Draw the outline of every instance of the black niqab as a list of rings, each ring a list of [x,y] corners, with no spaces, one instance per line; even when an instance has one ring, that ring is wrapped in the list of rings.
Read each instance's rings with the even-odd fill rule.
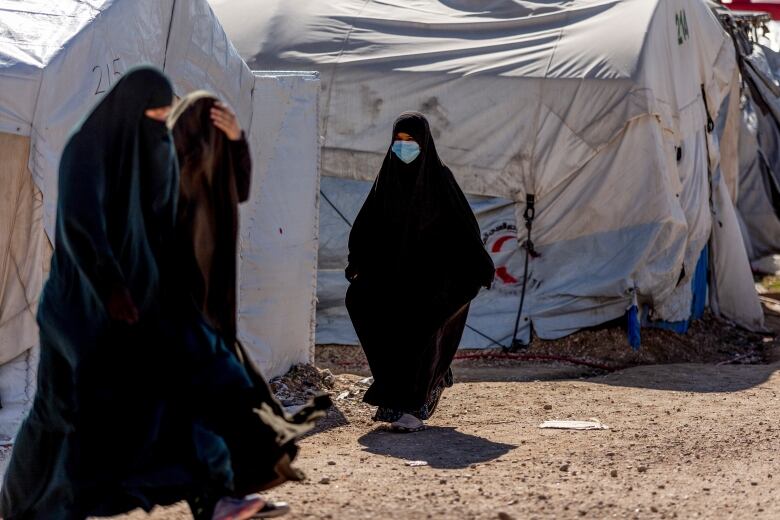
[[[126,285],[142,314],[155,304],[159,283],[159,268],[163,245],[172,234],[178,189],[178,171],[170,137],[165,124],[148,118],[145,110],[170,105],[173,100],[173,90],[167,78],[154,68],[140,66],[124,75],[76,129],[65,146],[60,164],[56,249],[52,268],[66,277],[52,276],[47,285],[47,290],[74,282],[62,271],[67,266],[76,266],[99,305],[106,302],[113,287]]]

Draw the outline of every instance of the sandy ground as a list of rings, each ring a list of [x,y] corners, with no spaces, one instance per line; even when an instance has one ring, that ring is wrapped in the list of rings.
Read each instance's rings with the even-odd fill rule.
[[[621,362],[644,364],[609,373],[571,364],[520,361],[457,361],[454,366],[457,384],[446,393],[426,432],[398,435],[371,421],[372,409],[360,401],[366,386],[360,381],[369,373],[358,349],[319,348],[317,363],[333,372],[335,406],[315,433],[303,439],[297,465],[309,475],[307,482],[288,483],[266,494],[270,499],[290,501],[293,510],[288,519],[499,519],[633,518],[780,519],[780,348],[776,339],[738,336],[727,341],[722,332],[703,331],[703,343],[720,336],[728,346],[707,363],[653,364],[653,347],[638,355],[627,355],[619,333],[594,333],[590,343],[609,343],[613,338],[620,344],[604,349],[622,353]],[[537,426],[547,419],[598,419],[611,428],[603,431],[544,430]],[[135,512],[114,520],[177,520],[191,518],[182,504],[147,513]],[[780,302],[765,302],[769,327],[780,332]],[[573,355],[583,354],[573,338],[566,350]],[[665,335],[655,336],[660,354]],[[0,467],[9,450],[0,448]]]
[[[294,507],[289,519],[409,519],[446,518],[469,519],[598,518],[780,518],[780,357],[775,346],[768,356],[772,363],[756,365],[717,365],[687,364],[642,366],[581,380],[570,366],[545,364],[510,367],[456,367],[457,384],[445,394],[439,409],[424,433],[401,435],[392,433],[370,421],[371,409],[360,402],[362,375],[337,374],[334,392],[337,404],[319,432],[304,439],[298,464],[310,477],[305,483],[287,484],[268,493],[270,498],[289,501]],[[605,431],[539,430],[538,425],[546,419],[598,419],[611,427]],[[122,519],[188,519],[184,506],[155,510],[150,517],[138,512]],[[425,461],[426,466],[410,466],[409,461]]]

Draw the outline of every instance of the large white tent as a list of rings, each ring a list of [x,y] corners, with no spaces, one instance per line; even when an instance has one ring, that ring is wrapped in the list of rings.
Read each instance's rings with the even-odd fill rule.
[[[461,0],[296,0],[210,0],[240,54],[253,66],[274,69],[314,69],[322,75],[323,193],[333,205],[322,204],[317,343],[356,343],[343,303],[346,243],[349,227],[389,145],[392,120],[403,110],[419,110],[429,116],[441,155],[474,203],[486,242],[500,270],[493,290],[483,292],[474,303],[463,344],[480,348],[511,339],[522,281],[524,256],[512,239],[526,239],[522,216],[528,195],[535,196],[536,214],[531,235],[540,256],[530,260],[520,337],[528,341],[532,328],[541,338],[555,338],[623,316],[635,293],[656,320],[680,322],[691,316],[692,278],[708,243],[711,278],[709,301],[716,312],[750,329],[762,328],[763,318],[735,212],[725,184],[737,176],[738,76],[733,44],[703,0],[496,0],[488,2]],[[722,106],[724,122],[721,133],[707,131]]]
[[[69,132],[122,73],[135,64],[150,63],[166,70],[180,96],[194,89],[209,89],[232,104],[249,136],[254,164],[251,200],[243,206],[240,242],[239,333],[251,355],[269,377],[285,372],[293,363],[309,362],[313,346],[316,273],[319,164],[318,104],[319,82],[316,74],[268,74],[251,72],[234,49],[205,0],[58,0],[0,1],[0,228],[0,401],[0,441],[12,437],[34,393],[37,350],[36,303],[48,268],[57,196],[58,159]]]

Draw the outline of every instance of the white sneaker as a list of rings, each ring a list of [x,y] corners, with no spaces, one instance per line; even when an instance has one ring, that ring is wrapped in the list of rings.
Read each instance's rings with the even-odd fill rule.
[[[392,430],[401,433],[406,433],[417,432],[425,429],[425,424],[418,418],[409,414],[403,414],[401,418],[391,424]]]

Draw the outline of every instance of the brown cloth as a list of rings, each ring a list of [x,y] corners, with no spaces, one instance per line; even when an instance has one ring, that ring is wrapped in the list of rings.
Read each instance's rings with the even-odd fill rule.
[[[176,265],[178,270],[177,291],[188,296],[196,313],[210,326],[219,338],[217,346],[224,344],[231,354],[225,358],[218,348],[204,353],[200,345],[214,343],[197,339],[197,331],[189,343],[202,361],[202,391],[193,396],[199,407],[211,412],[204,423],[208,435],[213,432],[223,439],[229,451],[234,496],[241,496],[276,486],[288,480],[301,480],[304,476],[290,465],[298,451],[294,440],[313,427],[313,421],[323,415],[321,411],[331,405],[326,395],[317,397],[294,416],[289,416],[273,396],[267,383],[248,357],[236,337],[238,204],[248,199],[251,176],[251,160],[246,138],[231,142],[212,122],[210,111],[218,99],[208,92],[199,91],[186,96],[176,107],[169,120],[180,166],[180,195],[177,213]],[[189,502],[196,518],[209,518],[215,497],[204,496]],[[247,387],[231,383],[236,373],[245,375],[251,384]],[[220,384],[223,379],[231,384]],[[235,370],[236,362],[242,367]]]
[[[210,111],[217,99],[209,92],[197,91],[182,99],[171,116],[171,125],[180,168],[180,193],[178,205],[177,230],[180,248],[191,260],[183,268],[187,269],[187,289],[206,320],[230,345],[236,338],[236,321],[237,303],[236,290],[237,270],[238,204],[248,200],[251,180],[251,160],[248,144],[243,135],[239,141],[232,141],[212,123]]]

